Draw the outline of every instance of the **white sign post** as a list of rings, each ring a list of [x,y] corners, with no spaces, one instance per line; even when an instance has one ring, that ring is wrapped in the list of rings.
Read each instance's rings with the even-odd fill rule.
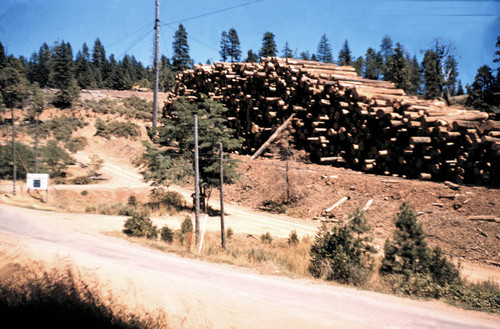
[[[49,174],[37,173],[28,173],[26,178],[27,182],[27,188],[28,190],[32,189],[37,190],[45,190],[46,192],[46,203],[48,203],[49,180]]]

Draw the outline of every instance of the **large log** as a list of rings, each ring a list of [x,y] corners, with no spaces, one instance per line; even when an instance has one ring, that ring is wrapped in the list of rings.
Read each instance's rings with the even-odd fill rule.
[[[253,160],[257,158],[266,148],[270,146],[270,145],[281,133],[289,124],[295,115],[295,113],[292,113],[288,119],[281,125],[278,128],[260,148],[255,153],[251,158],[251,160]]]

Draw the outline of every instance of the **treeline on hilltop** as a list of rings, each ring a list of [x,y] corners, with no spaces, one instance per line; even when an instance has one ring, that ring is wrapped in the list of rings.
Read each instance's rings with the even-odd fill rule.
[[[379,49],[368,48],[365,54],[357,57],[352,54],[347,40],[343,43],[336,60],[326,34],[321,36],[315,53],[293,51],[290,45],[287,41],[280,53],[273,33],[267,32],[263,35],[261,49],[256,53],[251,49],[247,51],[247,57],[243,59],[238,33],[233,27],[221,33],[220,50],[220,60],[234,62],[258,62],[261,57],[272,57],[277,56],[353,66],[359,75],[369,79],[390,81],[410,95],[420,95],[428,99],[443,98],[450,104],[450,96],[469,94],[465,106],[491,112],[499,112],[500,102],[500,69],[496,70],[496,76],[491,68],[485,65],[480,68],[473,83],[464,87],[459,78],[458,66],[453,45],[436,39],[432,47],[423,51],[424,55],[421,63],[399,42],[394,43],[388,35],[382,39]],[[8,76],[7,73],[26,80],[26,84],[35,84],[42,88],[53,88],[61,90],[53,103],[61,107],[70,106],[79,94],[80,89],[100,89],[129,90],[135,87],[152,88],[154,79],[153,68],[145,66],[132,55],[127,54],[120,59],[115,58],[114,53],[107,56],[105,48],[100,40],[96,39],[91,50],[85,42],[74,56],[72,47],[69,42],[59,41],[50,46],[45,43],[28,59],[22,56],[16,58],[12,55],[8,56],[0,41],[0,67],[3,71],[7,68],[9,72],[0,72],[0,88],[20,82]],[[176,73],[193,67],[194,62],[189,53],[188,33],[181,23],[174,35],[172,46],[172,58],[162,56],[159,65],[160,76],[159,87],[161,91],[168,91],[174,86]],[[500,51],[496,51],[494,62],[500,61]],[[495,47],[500,48],[500,36]]]

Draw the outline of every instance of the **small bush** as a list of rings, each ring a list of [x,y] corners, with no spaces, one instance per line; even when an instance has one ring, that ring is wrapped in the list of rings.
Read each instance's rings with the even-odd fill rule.
[[[136,196],[134,195],[130,195],[127,202],[128,205],[135,208],[138,206],[138,202]]]
[[[65,146],[71,153],[75,153],[84,149],[87,144],[87,140],[86,137],[82,136],[78,136],[76,137],[72,137],[66,142]]]
[[[83,190],[83,192],[82,190],[80,194],[83,196],[84,196],[88,195],[88,191],[87,190]]]
[[[186,215],[184,220],[181,225],[181,232],[182,234],[191,233],[193,232],[193,224],[190,216],[188,215]]]
[[[228,227],[226,231],[226,236],[229,240],[230,239],[233,237],[234,233],[231,227]]]
[[[148,217],[146,213],[142,212],[134,212],[132,217],[128,218],[125,223],[123,232],[129,236],[142,237],[146,237],[149,239],[156,239],[158,235],[158,231],[156,226],[152,222],[150,218]]]
[[[291,231],[287,242],[288,242],[289,245],[295,245],[299,243],[299,239],[295,229],[294,231]]]
[[[109,122],[108,124],[104,123],[101,119],[98,119],[96,123],[96,130],[97,128],[96,136],[100,136],[108,139],[112,136],[121,137],[135,137],[140,135],[139,127],[135,124],[130,122]]]
[[[173,230],[171,229],[166,225],[162,227],[160,232],[160,236],[162,240],[168,243],[172,243],[173,242],[174,234]]]
[[[273,240],[272,237],[269,232],[265,232],[267,233],[261,235],[261,242],[271,244]]]
[[[71,182],[76,185],[87,185],[92,183],[92,180],[87,176],[79,176],[72,179]]]
[[[154,211],[160,211],[165,210],[169,213],[174,213],[180,211],[186,207],[186,203],[184,198],[180,193],[173,191],[167,191],[162,188],[154,188],[149,197],[149,202],[145,205],[150,209]]]

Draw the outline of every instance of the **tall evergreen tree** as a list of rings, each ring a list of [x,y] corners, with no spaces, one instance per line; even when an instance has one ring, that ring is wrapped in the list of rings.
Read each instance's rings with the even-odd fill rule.
[[[228,57],[229,47],[229,39],[228,35],[226,31],[223,31],[221,35],[220,48],[220,49],[219,53],[223,62],[226,62],[229,56]]]
[[[0,97],[4,105],[8,108],[22,107],[29,94],[29,90],[28,81],[25,76],[25,69],[20,60],[13,57],[8,58],[4,67],[0,71]]]
[[[301,52],[299,56],[301,58],[299,59],[306,60],[310,60],[311,58],[310,53],[309,55],[309,51],[304,51],[302,52]]]
[[[0,69],[4,68],[6,66],[7,62],[7,58],[3,44],[0,41]]]
[[[326,63],[333,63],[333,59],[331,47],[327,37],[326,38],[326,34],[323,34],[318,45],[317,49],[317,53],[315,57],[318,61]]]
[[[74,66],[72,50],[70,43],[63,42],[56,43],[53,49],[53,70],[50,79],[53,86],[60,90],[55,94],[54,104],[59,107],[65,108],[66,107],[70,107],[78,97],[80,92],[74,74]]]
[[[421,90],[422,78],[422,70],[420,66],[416,57],[415,55],[411,60],[408,57],[407,59],[409,63],[410,67],[409,68],[409,80],[410,84],[407,90],[407,93],[410,94],[414,95],[419,94]]]
[[[49,46],[44,42],[37,53],[34,53],[31,57],[28,74],[28,78],[32,83],[37,82],[41,88],[48,87],[50,82],[49,78],[52,71],[52,54]]]
[[[370,79],[378,80],[381,76],[382,73],[383,59],[380,53],[378,53],[372,48],[368,48],[365,57],[365,64],[364,77]]]
[[[250,48],[247,53],[247,59],[246,57],[245,62],[254,63],[258,61],[258,57]]]
[[[107,63],[106,54],[104,47],[99,38],[97,38],[94,44],[92,55],[92,62],[94,71],[94,75],[96,82],[97,86],[100,88],[104,87],[104,83],[107,78],[107,71],[106,67]]]
[[[392,55],[388,58],[385,76],[385,79],[388,81],[394,82],[397,88],[403,89],[406,91],[409,87],[410,84],[409,79],[409,64],[404,54],[404,49],[402,45],[398,42],[394,51]]]
[[[231,62],[236,62],[240,61],[241,57],[241,51],[239,38],[237,33],[235,29],[231,28],[228,32],[229,47],[229,51],[228,55],[231,60]]]
[[[92,88],[96,88],[97,86],[94,75],[94,73],[90,59],[89,49],[85,42],[82,47],[82,50],[77,53],[75,61],[75,74],[79,87],[86,89]]]
[[[290,48],[288,41],[286,41],[285,45],[282,52],[282,56],[285,58],[293,58],[293,54],[291,49]]]
[[[278,52],[274,38],[275,38],[274,34],[270,32],[267,32],[263,34],[262,45],[260,52],[260,56],[263,57],[275,57]]]
[[[175,32],[173,44],[172,69],[174,73],[180,72],[190,68],[192,65],[192,61],[189,54],[189,48],[188,41],[187,36],[188,38],[187,32],[182,24],[180,24],[177,31]]]
[[[465,94],[462,84],[460,79],[459,78],[457,85],[457,96],[460,96]]]
[[[352,65],[352,57],[350,49],[348,43],[347,39],[346,39],[343,45],[343,46],[339,52],[337,64],[341,66]]]
[[[388,36],[384,36],[381,43],[380,48],[380,54],[382,59],[382,63],[381,70],[384,80],[389,81],[390,77],[387,76],[387,71],[389,64],[390,66],[390,61],[394,52],[392,39]]]
[[[160,76],[160,80],[159,84],[163,92],[166,92],[170,90],[174,87],[175,83],[175,76],[171,69],[170,61],[169,60],[166,56],[162,55],[161,57],[160,64],[160,70],[159,74]]]
[[[360,76],[364,75],[363,74],[364,62],[364,58],[361,56],[359,56],[353,64],[353,66],[356,70],[356,73]]]
[[[493,112],[500,113],[500,98],[498,85],[490,67],[485,65],[478,69],[478,71],[474,81],[468,90],[468,96],[465,106],[488,112]]]
[[[431,99],[439,97],[442,95],[443,85],[443,78],[441,74],[441,70],[440,66],[439,55],[435,51],[431,50],[426,50],[422,64],[424,85],[424,94],[427,99]]]

